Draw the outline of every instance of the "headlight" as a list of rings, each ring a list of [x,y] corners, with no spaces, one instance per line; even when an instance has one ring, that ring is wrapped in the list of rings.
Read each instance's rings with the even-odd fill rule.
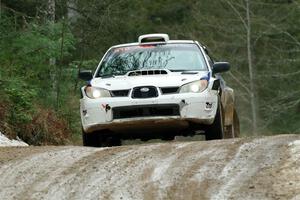
[[[101,88],[91,87],[93,86],[88,86],[85,88],[85,92],[88,97],[94,99],[105,97],[111,97],[111,95],[109,91]]]
[[[206,89],[208,85],[208,81],[206,80],[200,80],[198,81],[193,82],[183,85],[180,89],[180,93],[198,93],[202,92]]]

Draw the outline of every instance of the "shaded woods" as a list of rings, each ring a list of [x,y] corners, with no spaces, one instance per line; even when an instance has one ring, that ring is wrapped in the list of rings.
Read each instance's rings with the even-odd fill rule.
[[[12,137],[18,136],[31,144],[60,144],[78,141],[81,129],[79,114],[79,87],[85,83],[78,81],[77,76],[79,68],[94,69],[107,48],[116,44],[136,41],[140,34],[161,32],[170,34],[171,39],[195,39],[208,46],[215,60],[229,61],[232,65],[232,70],[223,77],[236,91],[237,106],[243,135],[289,133],[300,133],[300,48],[300,2],[296,0],[277,1],[263,0],[178,0],[174,1],[126,0],[80,0],[1,0],[0,15],[0,131]]]

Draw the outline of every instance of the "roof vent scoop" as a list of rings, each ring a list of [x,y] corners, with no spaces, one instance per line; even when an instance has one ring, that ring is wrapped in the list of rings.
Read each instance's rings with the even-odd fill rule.
[[[139,36],[138,41],[141,44],[146,43],[161,42],[165,43],[169,41],[169,37],[168,34],[145,34],[147,35],[143,35]]]

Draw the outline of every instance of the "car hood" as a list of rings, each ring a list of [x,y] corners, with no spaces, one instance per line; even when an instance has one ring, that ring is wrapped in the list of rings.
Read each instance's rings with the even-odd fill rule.
[[[203,77],[207,77],[208,76],[208,72],[199,72],[195,74],[184,74],[180,72],[170,72],[169,74],[157,75],[151,75],[129,76],[119,76],[107,78],[95,78],[91,81],[91,85],[95,87],[98,87],[110,90],[116,90],[129,89],[140,86],[145,86],[168,87],[178,87],[190,82],[198,80]]]

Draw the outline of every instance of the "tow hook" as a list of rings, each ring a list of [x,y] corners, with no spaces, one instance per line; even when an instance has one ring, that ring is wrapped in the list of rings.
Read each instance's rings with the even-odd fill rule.
[[[187,100],[182,99],[184,100],[181,100],[180,105],[181,109],[189,104],[185,101]]]
[[[102,104],[102,106],[105,110],[107,112],[112,108],[108,105],[110,104]]]
[[[212,107],[212,103],[210,102],[206,102],[206,109],[211,109]]]
[[[112,108],[107,104],[105,108],[105,111],[107,112]]]

